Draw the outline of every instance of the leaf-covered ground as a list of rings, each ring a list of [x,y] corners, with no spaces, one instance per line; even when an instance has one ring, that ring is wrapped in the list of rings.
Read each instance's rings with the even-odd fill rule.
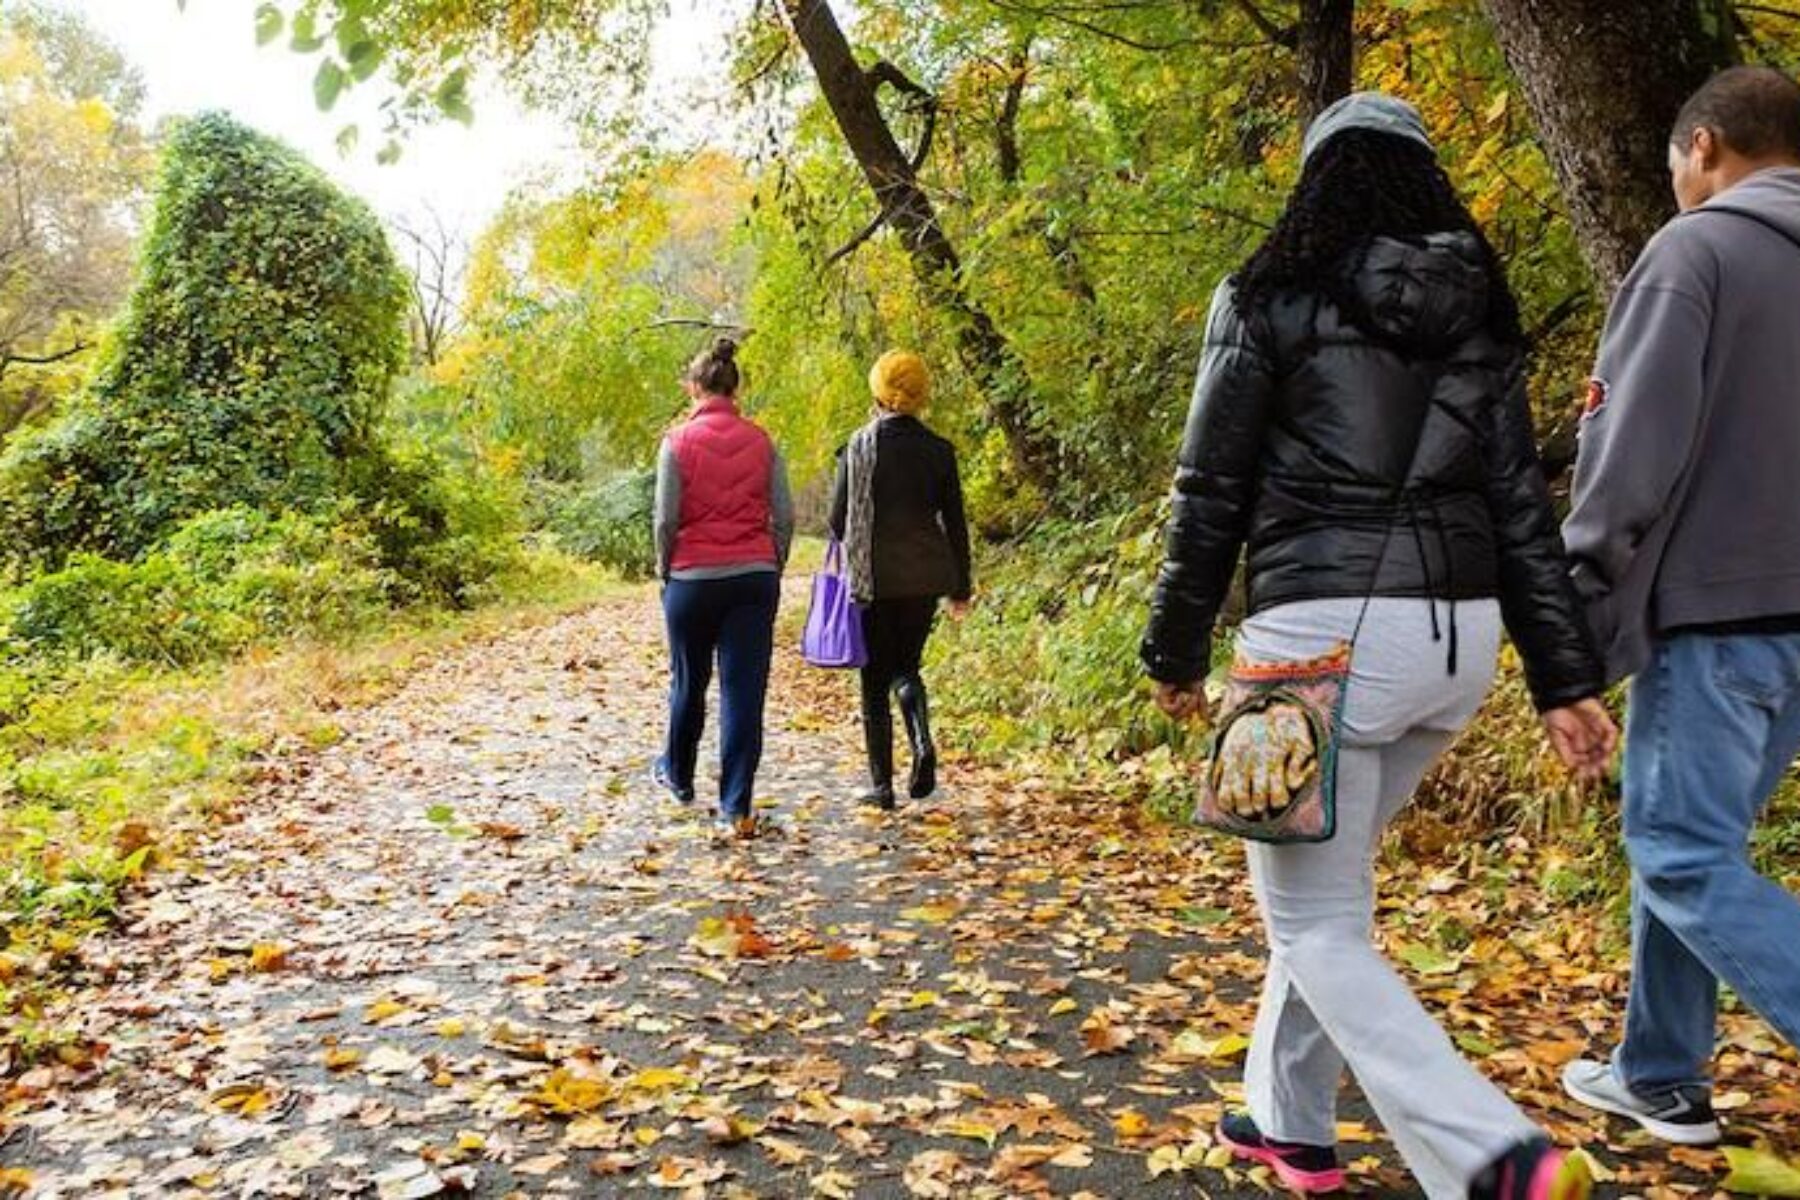
[[[1269,1180],[1227,1168],[1208,1133],[1235,1096],[1261,966],[1238,855],[1229,846],[1146,820],[1126,789],[1071,793],[1033,778],[1026,764],[953,764],[940,797],[882,818],[850,803],[858,778],[850,681],[781,662],[762,795],[776,831],[749,844],[716,844],[700,818],[655,794],[645,770],[660,729],[664,670],[655,600],[643,594],[446,655],[385,701],[345,716],[346,740],[311,756],[281,760],[212,841],[134,900],[119,928],[85,947],[73,1006],[77,1045],[7,1084],[0,1178],[41,1196],[611,1194],[809,1196],[1262,1195]],[[1559,1104],[1553,1080],[1562,1060],[1610,1033],[1620,975],[1597,957],[1598,933],[1537,892],[1521,846],[1438,868],[1392,866],[1383,921],[1389,940],[1468,1051],[1567,1140],[1584,1143],[1619,1194],[1708,1194],[1724,1163],[1713,1152],[1666,1152]],[[1800,1071],[1757,1021],[1733,1014],[1724,1021],[1720,1096],[1737,1141],[1791,1137]],[[1357,1188],[1376,1195],[1412,1192],[1363,1106],[1348,1097],[1343,1130]]]

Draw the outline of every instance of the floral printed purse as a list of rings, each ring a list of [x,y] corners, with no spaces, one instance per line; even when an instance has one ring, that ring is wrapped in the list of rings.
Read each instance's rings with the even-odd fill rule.
[[[1272,843],[1306,843],[1330,840],[1336,829],[1335,785],[1344,704],[1350,673],[1351,643],[1341,643],[1329,654],[1316,660],[1294,663],[1257,663],[1240,657],[1230,669],[1225,698],[1203,769],[1193,819],[1196,824],[1241,838]]]

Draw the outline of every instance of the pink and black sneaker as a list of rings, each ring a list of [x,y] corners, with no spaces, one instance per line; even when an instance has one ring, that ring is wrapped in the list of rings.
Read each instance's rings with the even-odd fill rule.
[[[1347,1180],[1338,1161],[1335,1147],[1280,1141],[1265,1137],[1248,1114],[1232,1114],[1225,1117],[1218,1128],[1218,1139],[1238,1158],[1268,1165],[1281,1182],[1294,1191],[1303,1194],[1323,1194],[1341,1190]]]
[[[1545,1139],[1532,1139],[1518,1144],[1487,1167],[1470,1185],[1469,1200],[1587,1200],[1593,1187],[1591,1172],[1585,1159],[1553,1147]]]

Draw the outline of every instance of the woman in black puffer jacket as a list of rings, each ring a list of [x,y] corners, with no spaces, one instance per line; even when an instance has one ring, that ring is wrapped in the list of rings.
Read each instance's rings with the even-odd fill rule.
[[[1220,1134],[1240,1156],[1268,1163],[1292,1187],[1321,1192],[1343,1182],[1335,1157],[1335,1097],[1347,1063],[1429,1197],[1571,1197],[1585,1190],[1579,1160],[1564,1157],[1519,1110],[1465,1061],[1371,942],[1374,855],[1382,832],[1491,688],[1503,623],[1514,639],[1555,747],[1578,773],[1603,770],[1617,734],[1598,700],[1602,674],[1572,588],[1531,429],[1518,313],[1494,254],[1447,181],[1415,110],[1394,98],[1364,93],[1334,105],[1308,131],[1301,179],[1279,223],[1241,271],[1217,290],[1176,478],[1173,515],[1142,654],[1164,710],[1177,717],[1202,712],[1213,628],[1241,552],[1246,555],[1250,614],[1237,639],[1239,656],[1262,663],[1306,663],[1355,638],[1337,769],[1337,833],[1322,844],[1248,845],[1251,873],[1272,953],[1246,1073],[1249,1113],[1227,1117]]]

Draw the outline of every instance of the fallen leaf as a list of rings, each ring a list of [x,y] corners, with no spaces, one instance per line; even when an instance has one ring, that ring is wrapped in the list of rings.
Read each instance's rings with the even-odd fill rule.
[[[281,972],[287,965],[288,948],[282,945],[274,943],[257,943],[252,948],[250,963],[252,971],[263,973]]]
[[[420,1060],[404,1049],[393,1046],[379,1046],[367,1058],[364,1065],[365,1072],[370,1075],[405,1074],[415,1070],[420,1064]]]
[[[1800,1164],[1785,1160],[1767,1149],[1725,1145],[1722,1149],[1730,1169],[1721,1185],[1725,1190],[1743,1194],[1774,1197],[1800,1197]]]
[[[1142,1113],[1134,1109],[1128,1109],[1116,1117],[1112,1123],[1115,1131],[1121,1139],[1133,1139],[1145,1136],[1151,1131],[1152,1125],[1149,1119]]]
[[[514,1164],[512,1169],[517,1173],[535,1177],[541,1177],[547,1175],[563,1166],[568,1160],[568,1155],[558,1152],[550,1152]]]
[[[217,1088],[208,1094],[207,1101],[208,1105],[218,1111],[230,1113],[245,1118],[252,1118],[268,1110],[273,1103],[274,1093],[267,1087],[252,1083],[236,1083]]]
[[[326,1051],[324,1058],[325,1064],[328,1070],[335,1072],[347,1070],[356,1066],[362,1059],[362,1052],[353,1048],[336,1047]]]

